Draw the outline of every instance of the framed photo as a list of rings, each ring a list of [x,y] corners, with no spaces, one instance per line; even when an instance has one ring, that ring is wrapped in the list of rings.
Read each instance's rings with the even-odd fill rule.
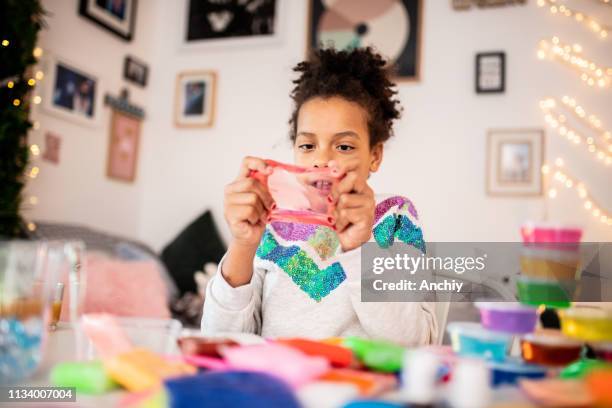
[[[485,53],[478,53],[476,56],[476,74],[475,78],[476,90],[477,93],[501,93],[505,92],[505,52],[487,52]]]
[[[107,164],[107,176],[110,178],[130,183],[135,181],[138,158],[141,120],[130,115],[114,110],[112,113]]]
[[[148,66],[144,63],[138,60],[131,56],[127,56],[124,61],[124,68],[123,75],[125,79],[142,87],[146,86],[148,75]]]
[[[542,194],[542,186],[543,182],[541,170],[544,158],[544,131],[540,129],[515,130],[510,129],[506,130],[492,130],[487,133],[487,165],[486,190],[489,195],[526,196],[538,196]]]
[[[340,1],[310,0],[310,16],[308,24],[309,31],[307,49],[332,46],[338,49],[346,49],[371,45],[375,47],[393,66],[396,81],[418,81],[420,77],[420,67],[422,36],[423,12],[423,0],[379,1],[364,0]]]
[[[209,127],[213,125],[215,113],[216,83],[216,73],[212,71],[193,71],[181,73],[177,76],[175,102],[175,124],[179,127]]]
[[[101,110],[102,95],[101,84],[98,76],[92,74],[63,59],[55,57],[48,57],[46,61],[46,75],[48,79],[44,81],[44,89],[43,108],[48,112],[63,119],[69,120],[82,125],[94,126],[98,124]]]
[[[187,13],[184,19],[184,27],[181,31],[181,43],[185,46],[191,48],[197,47],[202,48],[219,46],[226,47],[233,44],[242,46],[247,45],[270,44],[279,42],[287,0],[230,1],[206,0],[185,0]]]
[[[137,4],[137,0],[80,0],[79,7],[79,14],[121,38],[126,41],[131,41],[134,34],[134,27],[136,15]]]

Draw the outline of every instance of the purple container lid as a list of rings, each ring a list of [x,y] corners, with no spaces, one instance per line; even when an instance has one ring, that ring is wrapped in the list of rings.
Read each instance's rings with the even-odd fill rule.
[[[490,330],[503,332],[520,334],[529,333],[533,331],[537,322],[538,316],[536,308],[528,307],[518,303],[506,302],[476,302],[475,305],[479,308],[481,316],[481,322],[484,327]]]

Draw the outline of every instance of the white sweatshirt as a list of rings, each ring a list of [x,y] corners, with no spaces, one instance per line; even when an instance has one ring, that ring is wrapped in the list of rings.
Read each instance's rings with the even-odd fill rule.
[[[264,337],[294,337],[319,338],[353,336],[387,340],[408,346],[435,343],[437,332],[437,324],[434,311],[434,304],[422,302],[361,302],[361,248],[342,253],[337,236],[331,228],[304,224],[274,222],[267,227],[254,260],[254,272],[250,283],[236,288],[230,286],[219,272],[207,286],[201,329],[207,334],[222,332],[245,332],[258,334]],[[416,211],[410,200],[399,196],[377,197],[376,214],[372,237],[380,246],[387,247],[397,239],[425,252],[425,244]],[[224,266],[221,259],[218,272]]]

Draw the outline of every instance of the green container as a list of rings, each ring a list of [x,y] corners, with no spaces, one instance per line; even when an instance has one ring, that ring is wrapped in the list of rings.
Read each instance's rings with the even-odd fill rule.
[[[348,337],[343,340],[342,345],[352,350],[355,355],[364,365],[370,369],[381,372],[397,372],[401,370],[405,351],[403,347],[397,345],[386,341],[364,339],[357,337]]]
[[[556,308],[566,308],[570,306],[577,284],[575,281],[566,281],[554,280],[536,279],[524,277],[520,277],[517,281],[517,287],[518,297],[521,303],[526,305],[535,306],[543,305]]]

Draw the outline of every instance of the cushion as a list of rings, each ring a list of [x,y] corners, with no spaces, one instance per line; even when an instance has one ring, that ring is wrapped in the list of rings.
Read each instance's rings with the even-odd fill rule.
[[[219,235],[210,211],[206,211],[190,224],[162,250],[161,258],[175,282],[181,295],[187,292],[197,293],[197,287],[194,277],[194,273],[202,269],[206,263],[211,262],[218,263],[224,255],[226,248]]]

